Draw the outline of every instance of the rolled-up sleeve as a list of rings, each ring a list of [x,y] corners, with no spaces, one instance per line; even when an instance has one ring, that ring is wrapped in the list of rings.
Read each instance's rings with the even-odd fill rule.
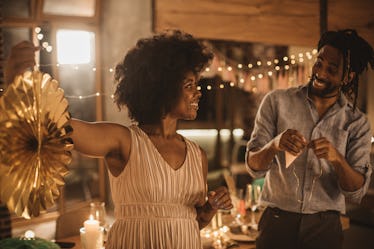
[[[370,182],[372,171],[372,167],[370,163],[371,143],[371,131],[369,123],[365,115],[351,124],[350,131],[350,135],[348,141],[346,155],[346,159],[349,164],[354,169],[359,172],[364,176],[365,180],[363,186],[359,189],[355,191],[351,192],[345,191],[342,188],[341,190],[346,199],[354,203],[360,203],[365,194],[367,193]]]
[[[259,107],[255,120],[254,128],[252,133],[251,138],[247,144],[247,150],[245,158],[246,166],[249,173],[252,177],[257,178],[265,176],[267,170],[261,171],[256,171],[252,169],[248,166],[248,152],[254,150],[252,149],[261,148],[265,145],[272,139],[276,136],[275,132],[276,128],[275,127],[276,113],[273,106],[274,102],[274,97],[273,92],[269,92],[263,99]]]

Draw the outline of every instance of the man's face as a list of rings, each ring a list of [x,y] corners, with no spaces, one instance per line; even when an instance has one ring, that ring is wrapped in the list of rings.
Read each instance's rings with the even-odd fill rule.
[[[312,71],[312,78],[309,84],[310,84],[311,94],[320,97],[326,97],[335,96],[339,91],[342,83],[343,69],[343,56],[339,50],[329,45],[325,45],[325,46],[321,48],[318,54],[317,59],[313,66]]]

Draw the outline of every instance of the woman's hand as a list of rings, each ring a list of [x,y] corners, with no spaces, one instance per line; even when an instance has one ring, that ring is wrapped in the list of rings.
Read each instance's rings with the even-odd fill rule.
[[[15,76],[24,73],[28,68],[32,68],[36,64],[35,59],[35,52],[41,48],[35,46],[29,41],[23,41],[12,47],[12,48],[5,66],[4,76],[6,85],[10,84],[14,80]]]
[[[219,209],[229,210],[234,207],[233,206],[228,189],[226,187],[222,186],[220,187],[219,187],[213,191],[208,192],[208,202],[212,209],[216,210]]]

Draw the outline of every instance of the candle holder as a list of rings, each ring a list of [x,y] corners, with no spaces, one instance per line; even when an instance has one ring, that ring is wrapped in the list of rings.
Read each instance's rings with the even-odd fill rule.
[[[81,241],[82,249],[102,249],[103,247],[104,239],[103,241],[104,235],[104,227],[99,227],[97,233],[93,234],[87,234],[85,228],[83,227],[81,228],[80,229],[80,237]]]

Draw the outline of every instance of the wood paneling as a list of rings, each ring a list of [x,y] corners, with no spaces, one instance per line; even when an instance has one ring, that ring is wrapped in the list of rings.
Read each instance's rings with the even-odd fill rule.
[[[360,36],[367,40],[374,47],[374,0],[328,0],[328,28],[333,30],[340,29],[352,28],[357,30]]]
[[[260,42],[272,44],[307,46],[316,46],[320,33],[320,9],[319,0],[236,0],[155,0],[154,26],[156,32],[168,28],[178,28],[190,33],[197,37],[203,38],[253,42]],[[373,0],[329,0],[328,5],[328,29],[351,27],[355,29],[373,44],[374,40],[373,19]]]

